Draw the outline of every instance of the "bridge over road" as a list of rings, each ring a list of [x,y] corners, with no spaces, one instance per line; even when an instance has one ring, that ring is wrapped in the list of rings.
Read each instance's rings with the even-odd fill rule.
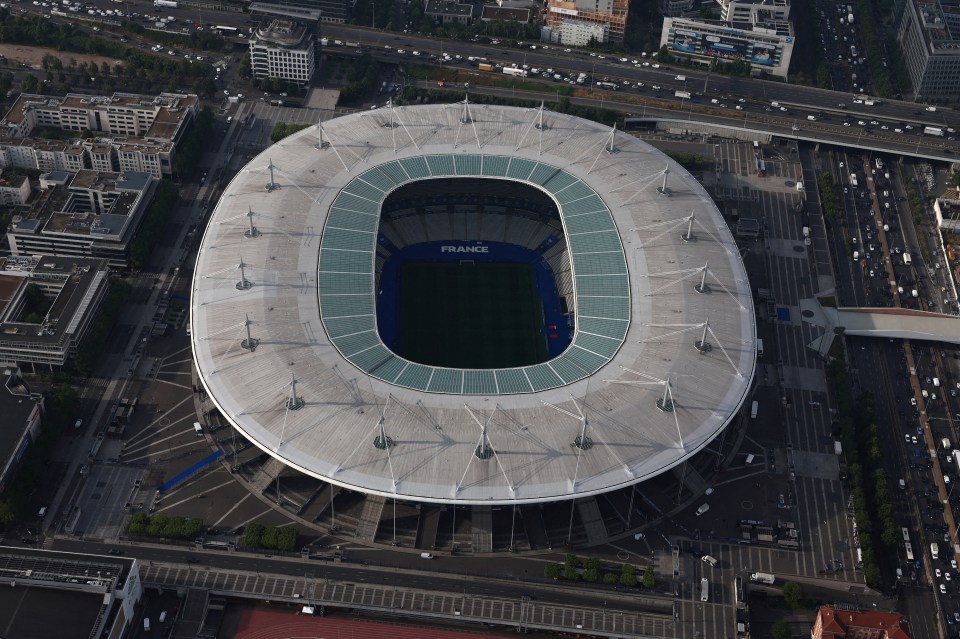
[[[817,298],[811,298],[800,301],[801,318],[807,322],[825,329],[825,333],[808,345],[823,356],[829,352],[834,336],[841,333],[851,335],[901,339],[932,341],[960,344],[960,316],[897,308],[839,308],[823,306]]]

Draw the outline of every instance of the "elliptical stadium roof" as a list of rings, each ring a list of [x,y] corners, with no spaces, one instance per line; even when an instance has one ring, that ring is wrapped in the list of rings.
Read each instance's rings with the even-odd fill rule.
[[[194,275],[191,309],[193,351],[202,383],[224,416],[257,446],[301,472],[356,490],[409,500],[465,504],[504,504],[563,500],[609,491],[651,478],[695,454],[719,434],[742,406],[754,374],[756,350],[754,312],[749,284],[733,237],[704,188],[690,175],[649,144],[591,121],[535,109],[460,104],[384,109],[337,118],[288,137],[253,159],[228,185],[205,232]],[[415,180],[463,176],[515,180],[547,192],[560,211],[575,280],[576,333],[568,351],[546,363],[515,369],[473,371],[432,367],[406,361],[383,346],[376,329],[374,260],[381,202],[393,189]]]

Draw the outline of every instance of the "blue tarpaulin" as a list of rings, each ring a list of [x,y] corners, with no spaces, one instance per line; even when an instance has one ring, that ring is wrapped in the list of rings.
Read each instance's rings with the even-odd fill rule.
[[[172,478],[162,484],[158,488],[158,492],[162,493],[167,491],[184,481],[204,468],[212,464],[224,456],[223,450],[219,450],[179,473]]]

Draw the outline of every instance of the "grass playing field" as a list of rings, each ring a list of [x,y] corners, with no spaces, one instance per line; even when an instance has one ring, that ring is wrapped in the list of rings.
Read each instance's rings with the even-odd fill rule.
[[[469,264],[412,262],[402,265],[400,275],[400,330],[399,353],[414,362],[447,367],[483,369],[522,366],[545,361],[549,356],[542,331],[542,300],[536,293],[533,268],[525,264],[499,264],[483,263]]]

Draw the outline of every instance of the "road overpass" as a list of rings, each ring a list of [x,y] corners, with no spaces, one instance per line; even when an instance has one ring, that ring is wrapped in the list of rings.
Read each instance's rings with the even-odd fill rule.
[[[803,321],[824,328],[824,334],[807,345],[824,357],[829,351],[835,336],[841,334],[871,337],[932,341],[960,344],[960,316],[897,308],[850,308],[823,306],[818,298],[800,300],[800,310]]]

